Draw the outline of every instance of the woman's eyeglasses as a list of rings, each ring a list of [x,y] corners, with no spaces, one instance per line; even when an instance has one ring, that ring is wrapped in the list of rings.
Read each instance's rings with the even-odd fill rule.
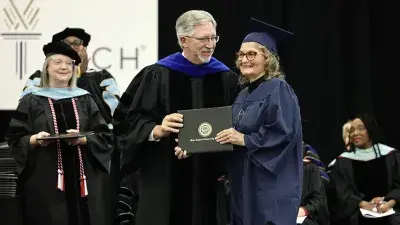
[[[354,134],[356,130],[359,134],[360,133],[366,130],[366,128],[362,126],[358,126],[360,127],[354,127],[350,128],[349,133],[350,134]]]
[[[253,61],[257,55],[257,52],[251,51],[250,51],[246,53],[240,52],[239,52],[235,55],[237,55],[237,59],[241,61],[241,59],[242,61],[244,57],[246,57],[248,61]]]
[[[54,64],[54,65],[58,66],[62,66],[64,64],[68,67],[73,67],[74,63],[74,61],[73,60],[69,61],[65,61],[65,63],[63,60],[59,59],[54,59],[52,60]]]

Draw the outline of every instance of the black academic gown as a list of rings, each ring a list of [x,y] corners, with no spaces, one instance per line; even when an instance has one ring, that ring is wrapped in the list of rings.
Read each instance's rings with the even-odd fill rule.
[[[53,120],[47,97],[38,96],[31,94],[27,94],[21,100],[14,116],[11,120],[7,140],[18,166],[19,178],[19,192],[24,210],[25,221],[27,225],[45,224],[50,225],[108,225],[110,213],[107,207],[110,203],[108,198],[104,197],[110,194],[107,190],[109,183],[109,163],[113,149],[111,140],[112,134],[92,98],[88,95],[76,97],[76,101],[80,120],[80,131],[94,131],[95,135],[87,136],[87,145],[81,147],[85,173],[87,180],[88,197],[80,198],[79,177],[79,162],[76,147],[61,143],[63,161],[65,176],[65,191],[61,192],[57,188],[57,150],[55,142],[45,147],[30,147],[30,136],[42,131],[54,134]],[[76,122],[71,99],[53,100],[60,134],[69,129],[76,129]]]
[[[330,174],[332,185],[335,189],[334,197],[337,199],[333,202],[331,211],[335,214],[333,223],[347,225],[361,225],[366,224],[359,220],[366,220],[361,215],[359,208],[359,204],[362,200],[371,201],[373,197],[385,196],[385,201],[388,201],[393,198],[396,202],[394,209],[396,214],[380,219],[380,225],[394,225],[400,224],[400,215],[398,211],[400,207],[400,159],[398,151],[392,151],[392,152],[377,159],[366,162],[361,162],[347,158],[342,157],[338,157],[334,165],[332,166]],[[382,186],[384,188],[383,193],[374,193],[375,196],[368,194],[368,196],[357,187],[360,181],[355,178],[361,176],[364,178],[365,188],[372,190],[380,190]],[[371,164],[369,171],[356,171],[353,166],[358,166],[359,163]],[[380,179],[384,178],[382,182],[376,181],[376,179]]]
[[[112,123],[112,115],[119,102],[120,93],[113,76],[107,70],[102,70],[100,71],[88,71],[80,75],[77,81],[77,86],[89,92],[96,104],[102,116],[108,125]],[[111,212],[115,210],[116,197],[120,186],[120,179],[119,175],[120,167],[120,152],[116,148],[113,153],[112,160],[110,164],[111,176],[110,178],[113,185],[110,188],[110,193],[104,197],[110,197],[111,206],[109,204]],[[41,71],[38,70],[30,76],[26,83],[21,96],[23,96],[39,86],[40,82]]]
[[[330,225],[329,216],[327,201],[323,181],[321,177],[319,169],[314,163],[310,162],[304,162],[304,171],[303,184],[302,199],[300,205],[302,207],[307,211],[307,217],[302,224],[305,225]]]
[[[184,160],[179,160],[174,154],[175,141],[176,135],[172,135],[157,142],[149,142],[148,138],[153,129],[157,124],[161,124],[162,120],[165,116],[178,110],[224,106],[232,104],[238,92],[238,82],[237,75],[229,71],[206,74],[200,77],[195,77],[183,72],[156,64],[145,68],[135,77],[121,98],[120,104],[115,111],[113,126],[118,145],[122,150],[122,159],[125,172],[130,172],[139,168],[141,180],[138,209],[136,215],[136,225],[207,225],[216,224],[216,190],[217,178],[222,174],[223,166],[219,161],[220,154],[210,154],[194,155]]]

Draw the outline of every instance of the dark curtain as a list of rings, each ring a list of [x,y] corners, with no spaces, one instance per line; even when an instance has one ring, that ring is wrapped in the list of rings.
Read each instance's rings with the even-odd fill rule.
[[[289,30],[295,34],[294,39],[281,48],[281,58],[288,81],[294,88],[298,96],[304,121],[303,126],[304,140],[316,149],[324,162],[328,163],[343,151],[341,135],[341,127],[352,114],[366,112],[375,115],[385,135],[387,144],[400,149],[400,138],[395,128],[400,126],[400,121],[396,108],[399,101],[396,92],[397,84],[394,79],[399,74],[396,69],[398,58],[395,53],[400,52],[400,39],[395,33],[400,21],[399,13],[395,11],[395,1],[339,0],[253,0],[242,1],[222,0],[204,0],[187,2],[181,4],[165,1],[159,1],[160,35],[159,54],[160,58],[179,50],[174,29],[176,20],[182,12],[192,9],[202,9],[208,11],[214,16],[218,23],[217,32],[221,37],[214,56],[233,68],[235,56],[247,31],[247,25],[250,17],[254,17]]]
[[[292,31],[296,36],[280,50],[281,58],[287,77],[287,81],[293,86],[298,96],[304,121],[303,126],[304,140],[316,149],[324,162],[328,163],[342,151],[341,127],[350,115],[360,112],[367,112],[375,115],[385,135],[388,146],[400,148],[400,138],[395,128],[400,126],[400,120],[396,108],[399,102],[396,92],[397,84],[394,78],[399,75],[397,71],[398,59],[397,54],[400,50],[399,38],[397,31],[400,19],[394,1],[340,0],[219,0],[185,1],[159,1],[159,58],[180,50],[176,40],[175,23],[179,15],[188,9],[203,9],[213,14],[218,23],[217,32],[221,37],[214,56],[233,68],[235,56],[246,33],[248,21],[251,16]],[[3,138],[11,115],[11,111],[1,111],[0,137]]]

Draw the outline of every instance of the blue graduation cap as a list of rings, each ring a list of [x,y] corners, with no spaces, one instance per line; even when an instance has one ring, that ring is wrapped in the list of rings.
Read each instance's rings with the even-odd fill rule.
[[[251,18],[250,25],[250,33],[244,39],[242,43],[251,42],[255,42],[260,44],[264,46],[271,52],[277,54],[278,52],[277,46],[277,42],[281,42],[286,39],[293,36],[293,33],[290,32],[280,28],[261,21],[254,18]]]

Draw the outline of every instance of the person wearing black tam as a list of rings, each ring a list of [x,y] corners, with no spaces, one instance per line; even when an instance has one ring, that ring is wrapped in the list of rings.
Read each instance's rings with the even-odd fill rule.
[[[87,33],[84,29],[78,28],[70,28],[68,27],[58,33],[53,35],[52,42],[57,42],[64,43],[72,47],[72,49],[76,51],[80,58],[80,62],[76,68],[77,86],[89,92],[96,103],[98,108],[109,127],[112,129],[112,116],[118,104],[120,96],[120,92],[115,79],[107,70],[96,71],[94,70],[87,70],[88,64],[87,47],[91,40],[91,35]],[[27,81],[21,94],[21,98],[25,95],[30,93],[39,87],[41,82],[40,76],[42,71],[38,70],[32,75],[31,75]],[[112,174],[118,173],[120,168],[119,162],[120,156],[119,152],[115,150],[112,162],[109,167],[112,167]],[[119,175],[113,175],[112,177],[116,179],[115,184],[116,187],[112,187],[112,189],[119,189]],[[116,195],[116,193],[112,193],[111,197]],[[111,205],[109,206],[113,208],[115,206]],[[117,201],[112,200],[113,203]]]
[[[184,119],[182,115],[175,113],[179,110],[226,106],[231,105],[237,95],[239,86],[237,75],[221,62],[212,56],[219,40],[216,30],[217,23],[210,13],[200,10],[191,10],[182,14],[176,21],[176,35],[182,51],[172,54],[145,68],[135,76],[131,83],[123,94],[114,115],[114,131],[118,146],[122,150],[123,172],[130,173],[140,167],[141,183],[139,201],[135,225],[180,225],[197,224],[202,225],[217,224],[216,211],[216,187],[220,169],[223,169],[222,163],[216,162],[221,154],[202,154],[191,157],[187,160],[178,161],[174,156],[175,140]]]
[[[87,90],[92,96],[99,108],[104,118],[111,128],[112,116],[116,107],[118,104],[120,96],[120,91],[113,76],[108,71],[104,70],[100,71],[88,70],[88,63],[89,61],[87,53],[87,47],[89,44],[92,36],[83,29],[79,28],[71,28],[67,27],[62,31],[53,35],[52,42],[62,42],[69,45],[77,52],[81,59],[81,61],[77,67],[77,76],[78,80],[77,83],[78,87]],[[38,87],[40,83],[40,77],[41,71],[39,70],[30,76],[24,87],[21,97],[22,97]]]
[[[235,146],[234,151],[227,160],[228,168],[228,177],[231,182],[232,210],[232,225],[263,225],[267,224],[282,225],[295,224],[302,195],[303,163],[302,136],[302,129],[300,111],[298,100],[291,86],[286,82],[280,68],[278,53],[278,43],[294,34],[255,19],[251,19],[251,32],[244,39],[237,55],[236,65],[240,69],[242,80],[249,85],[240,92],[233,105],[233,127],[222,131],[216,135],[216,141],[222,144],[230,143]]]
[[[62,31],[58,33],[53,35],[52,40],[52,42],[60,41],[65,43],[69,45],[78,52],[78,53],[82,59],[82,63],[79,67],[78,76],[86,72],[88,68],[88,64],[89,60],[87,54],[87,47],[91,39],[91,35],[85,32],[85,30],[80,28],[71,28],[67,27]]]
[[[85,47],[87,47],[91,39],[91,35],[87,33],[84,29],[78,28],[71,28],[67,27],[62,31],[58,33],[53,35],[52,42],[61,41],[65,42],[73,47],[79,48],[82,44]]]
[[[62,42],[53,42],[43,46],[43,51],[46,57],[41,74],[39,88],[35,89],[30,93],[23,96],[10,123],[6,139],[17,163],[20,195],[22,200],[25,225],[32,225],[41,224],[56,225],[108,225],[109,218],[108,199],[104,197],[104,187],[109,185],[109,165],[113,151],[112,140],[112,133],[103,118],[96,104],[88,92],[76,86],[76,69],[81,60],[77,52],[68,45]],[[43,139],[56,136],[68,133],[71,138],[65,139]],[[79,137],[73,138],[70,134],[81,132]],[[85,131],[94,132],[90,136]]]

